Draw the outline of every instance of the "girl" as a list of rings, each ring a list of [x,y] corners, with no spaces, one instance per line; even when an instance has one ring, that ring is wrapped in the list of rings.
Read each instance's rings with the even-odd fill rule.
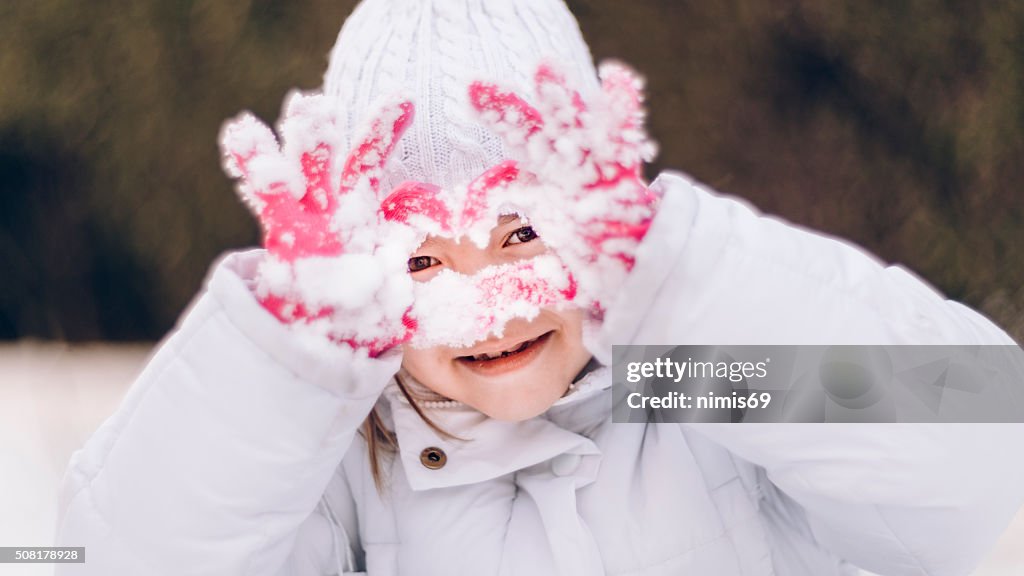
[[[882,266],[855,247],[781,223],[670,172],[646,186],[639,170],[652,151],[641,130],[638,82],[625,67],[603,67],[600,86],[575,21],[559,0],[365,0],[347,21],[332,55],[323,94],[291,96],[279,132],[285,144],[249,115],[228,124],[222,138],[228,168],[263,225],[265,249],[228,255],[215,266],[204,290],[110,418],[73,458],[67,473],[58,542],[86,548],[86,564],[61,564],[57,573],[105,575],[553,574],[849,575],[861,567],[881,574],[962,576],[980,560],[1024,498],[1020,426],[612,424],[610,350],[611,344],[1013,344],[1001,330],[965,306],[945,300],[904,269]]]

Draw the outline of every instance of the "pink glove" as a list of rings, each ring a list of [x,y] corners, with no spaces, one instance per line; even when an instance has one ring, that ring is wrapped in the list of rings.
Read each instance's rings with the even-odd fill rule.
[[[333,107],[321,94],[291,94],[279,130],[284,144],[280,147],[272,131],[248,112],[228,123],[222,131],[221,140],[227,174],[239,179],[239,193],[261,221],[268,256],[260,268],[254,291],[261,304],[283,322],[296,326],[303,332],[366,350],[373,357],[411,337],[416,324],[406,315],[412,303],[412,282],[407,273],[407,259],[420,241],[416,232],[379,214],[378,186],[381,172],[398,139],[413,120],[414,108],[410,102],[397,100],[383,105],[347,156],[339,155],[343,138],[335,123]]]
[[[654,216],[658,199],[642,180],[643,161],[652,159],[655,149],[643,130],[642,83],[636,74],[621,64],[605,63],[600,69],[603,91],[588,103],[568,84],[564,76],[548,63],[540,66],[535,75],[534,107],[520,96],[489,83],[475,82],[469,88],[470,102],[482,119],[504,138],[506,143],[520,158],[521,178],[528,186],[502,188],[509,196],[494,199],[490,201],[522,207],[545,243],[559,255],[574,275],[579,287],[578,303],[595,307],[600,313],[634,264],[636,250]]]

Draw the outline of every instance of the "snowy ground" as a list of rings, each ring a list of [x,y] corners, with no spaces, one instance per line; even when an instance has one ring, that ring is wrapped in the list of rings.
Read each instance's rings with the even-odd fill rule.
[[[46,546],[52,543],[58,489],[65,466],[71,454],[116,407],[126,389],[144,363],[150,350],[148,345],[121,346],[101,345],[68,347],[60,344],[24,342],[0,345],[0,441],[4,450],[0,462],[0,546]],[[1024,513],[1023,509],[974,576],[1008,576],[1024,574]],[[47,565],[22,565],[0,564],[0,576],[35,576],[50,574],[52,568]]]

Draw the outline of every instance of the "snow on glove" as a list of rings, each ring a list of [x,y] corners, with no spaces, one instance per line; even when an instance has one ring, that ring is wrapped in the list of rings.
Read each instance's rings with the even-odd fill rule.
[[[348,154],[341,150],[344,139],[335,122],[332,105],[322,94],[290,94],[278,130],[284,145],[280,145],[270,129],[247,112],[225,125],[220,138],[227,174],[239,180],[239,193],[261,222],[267,256],[260,267],[254,291],[261,304],[276,317],[307,334],[367,350],[372,357],[408,339],[416,326],[406,313],[412,304],[412,281],[407,272],[407,259],[423,238],[406,225],[383,218],[379,211],[378,189],[381,172],[395,144],[412,121],[414,110],[412,103],[397,98],[382,105]]]
[[[466,347],[492,336],[501,337],[506,323],[515,318],[534,319],[542,308],[563,306],[572,301],[576,292],[574,281],[557,256],[549,253],[511,263],[488,266],[469,276],[446,268],[429,281],[415,283],[415,303],[411,313],[417,324],[417,331],[409,344],[421,348],[439,346]],[[519,179],[519,171],[513,162],[504,162],[486,171],[467,185],[445,191],[432,184],[408,181],[397,186],[380,206],[385,219],[404,223],[422,232],[449,238],[468,237],[482,247],[486,247],[501,206],[489,202],[489,197],[504,194]]]
[[[652,158],[656,149],[643,130],[642,81],[632,70],[618,63],[604,63],[600,68],[602,91],[587,102],[552,64],[542,64],[535,73],[534,106],[521,96],[491,83],[475,82],[469,86],[470,103],[484,122],[494,129],[519,156],[523,187],[503,187],[504,196],[492,197],[490,203],[521,207],[543,239],[570,268],[578,285],[577,303],[602,311],[634,264],[636,250],[650,225],[658,200],[642,180],[642,164]]]

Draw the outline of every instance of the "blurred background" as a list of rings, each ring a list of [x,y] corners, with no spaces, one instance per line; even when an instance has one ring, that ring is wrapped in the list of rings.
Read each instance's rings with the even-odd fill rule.
[[[246,108],[272,123],[289,88],[318,88],[339,27],[356,2],[333,0],[184,0],[173,2],[36,0],[0,2],[0,430],[5,448],[18,445],[22,459],[0,460],[0,481],[37,495],[5,488],[0,499],[0,545],[42,545],[52,522],[51,497],[69,455],[114,408],[155,341],[165,335],[199,287],[214,257],[227,250],[258,244],[259,230],[221,171],[216,136],[223,120]],[[884,259],[912,269],[942,292],[981,311],[1024,342],[1024,3],[1013,1],[879,0],[806,0],[696,2],[679,0],[570,0],[596,60],[616,56],[647,76],[651,131],[661,150],[650,176],[665,168],[682,169],[720,191],[744,197],[763,211],[854,241]],[[994,561],[1000,568],[1024,571],[1024,559],[1020,556]],[[1024,549],[1024,529],[1015,541]]]
[[[835,1],[689,2],[676,0],[569,1],[596,58],[619,57],[648,77],[651,129],[662,150],[650,174],[667,167],[683,170],[721,191],[745,197],[766,212],[855,241],[887,261],[904,263],[952,298],[980,309],[1020,340],[1024,338],[1024,64],[1024,4],[1018,1]],[[289,88],[318,88],[338,29],[355,2],[332,0],[205,0],[127,3],[40,0],[0,5],[0,219],[0,338],[137,341],[161,338],[198,288],[211,261],[224,250],[258,243],[258,229],[221,171],[216,139],[222,121],[246,108],[272,123]]]

